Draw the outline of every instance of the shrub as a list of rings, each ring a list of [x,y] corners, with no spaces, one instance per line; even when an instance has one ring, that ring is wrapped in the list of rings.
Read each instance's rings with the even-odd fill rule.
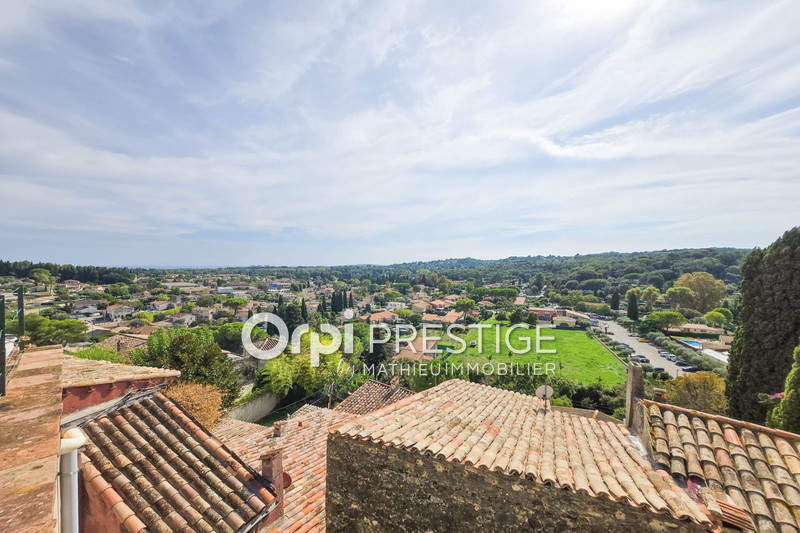
[[[702,313],[699,311],[694,309],[686,308],[680,310],[681,314],[683,314],[686,318],[691,320],[691,319],[703,316],[704,313]]]
[[[163,392],[166,396],[177,403],[207,429],[212,429],[222,415],[222,395],[216,387],[203,384],[182,382],[172,385]]]
[[[71,355],[86,359],[99,361],[99,360],[123,364],[130,364],[130,361],[123,355],[119,352],[111,348],[94,346],[80,350]]]
[[[714,414],[724,414],[727,406],[727,401],[724,393],[726,381],[713,372],[699,372],[675,378],[667,385],[667,401],[672,404],[687,408],[694,409]]]
[[[552,406],[573,407],[572,400],[567,396],[562,396],[564,395],[551,398],[550,402]]]

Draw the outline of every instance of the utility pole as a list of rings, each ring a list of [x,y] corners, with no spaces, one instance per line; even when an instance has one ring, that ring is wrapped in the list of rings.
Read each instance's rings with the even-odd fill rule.
[[[5,296],[0,294],[0,397],[4,396],[6,392],[6,351],[5,342],[6,334],[5,311]]]
[[[24,338],[25,332],[24,298],[24,289],[22,285],[17,288],[18,304],[17,316],[19,327],[18,326],[19,336],[19,348],[20,352],[24,350],[25,344]]]

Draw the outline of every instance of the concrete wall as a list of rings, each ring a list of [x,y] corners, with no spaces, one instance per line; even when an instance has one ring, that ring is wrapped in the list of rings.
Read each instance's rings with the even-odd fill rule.
[[[274,410],[277,405],[281,400],[280,396],[271,393],[267,393],[251,400],[245,403],[232,408],[224,417],[247,422],[256,422]]]
[[[331,435],[328,440],[326,514],[327,532],[420,532],[459,531],[459,533],[528,531],[537,532],[570,531],[588,533],[671,532],[669,533],[707,531],[695,523],[676,520],[667,515],[659,515],[624,504],[535,483],[529,480],[447,462],[413,452]]]

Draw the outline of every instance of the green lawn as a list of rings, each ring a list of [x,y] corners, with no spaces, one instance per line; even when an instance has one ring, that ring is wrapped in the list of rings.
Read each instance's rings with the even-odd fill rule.
[[[530,338],[530,349],[527,353],[509,355],[510,351],[505,343],[508,326],[500,326],[500,353],[496,349],[496,330],[494,322],[488,322],[492,327],[482,331],[482,353],[478,352],[478,347],[469,347],[470,341],[478,339],[479,333],[477,329],[469,330],[464,338],[468,346],[463,354],[452,354],[447,360],[448,362],[481,363],[489,362],[493,364],[500,362],[520,364],[542,363],[542,370],[546,363],[555,363],[555,374],[577,382],[593,383],[602,378],[603,383],[609,385],[626,382],[626,366],[610,353],[596,340],[587,336],[583,331],[542,328],[541,337],[555,337],[552,341],[541,340],[541,350],[556,350],[556,353],[536,353],[536,332],[534,328],[527,330],[519,328],[511,332],[510,343],[517,350],[526,348],[526,337]],[[445,338],[442,342],[450,344],[449,339]]]

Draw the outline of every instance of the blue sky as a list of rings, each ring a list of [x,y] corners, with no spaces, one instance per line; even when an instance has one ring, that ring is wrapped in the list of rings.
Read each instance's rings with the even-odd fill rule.
[[[3,1],[0,22],[0,178],[0,258],[115,265],[210,265],[387,263],[453,257],[499,258],[511,255],[566,254],[710,246],[764,247],[800,220],[800,2],[564,1],[218,2]]]

